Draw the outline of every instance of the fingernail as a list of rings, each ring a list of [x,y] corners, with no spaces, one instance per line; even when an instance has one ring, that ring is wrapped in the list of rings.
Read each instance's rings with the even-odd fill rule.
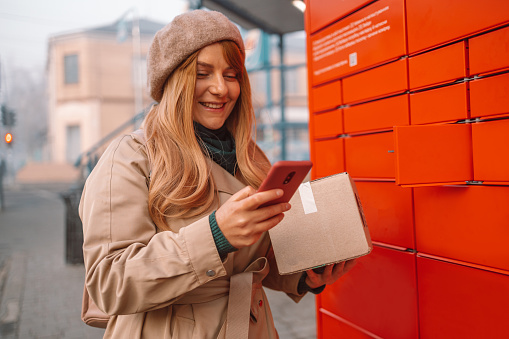
[[[276,194],[277,192],[277,196],[282,196],[283,195],[283,191],[281,190],[277,190]]]
[[[285,206],[285,210],[289,210],[291,208],[290,204],[286,204]]]

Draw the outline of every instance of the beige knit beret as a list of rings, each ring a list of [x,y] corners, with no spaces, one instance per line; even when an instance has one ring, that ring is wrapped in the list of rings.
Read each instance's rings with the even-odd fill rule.
[[[194,52],[208,45],[224,40],[230,40],[234,42],[239,46],[241,53],[245,56],[243,40],[238,28],[223,14],[215,11],[194,10],[175,17],[173,21],[157,32],[151,44],[148,55],[147,60],[148,84],[150,92],[152,98],[158,102],[162,99],[164,83],[175,68],[179,65],[190,55]]]

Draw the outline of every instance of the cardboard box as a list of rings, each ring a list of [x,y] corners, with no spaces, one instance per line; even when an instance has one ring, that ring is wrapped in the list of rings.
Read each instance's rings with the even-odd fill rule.
[[[278,268],[280,274],[289,274],[306,270],[316,267],[336,263],[366,255],[372,251],[372,243],[355,185],[349,175],[345,172],[309,182],[303,183],[290,201],[292,207],[281,223],[269,231]]]

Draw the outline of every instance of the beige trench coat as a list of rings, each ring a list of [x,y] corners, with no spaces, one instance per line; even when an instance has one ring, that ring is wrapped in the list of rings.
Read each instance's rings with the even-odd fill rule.
[[[82,195],[79,210],[84,232],[84,254],[86,273],[86,285],[91,297],[102,310],[111,315],[104,338],[190,338],[209,339],[224,338],[228,328],[231,337],[242,338],[248,333],[248,338],[277,338],[270,309],[262,286],[285,292],[297,303],[304,295],[298,295],[297,286],[301,274],[282,276],[278,274],[268,234],[264,234],[256,244],[229,254],[225,261],[220,260],[207,218],[212,210],[199,217],[188,219],[167,219],[172,231],[158,232],[148,213],[148,189],[149,165],[142,130],[119,138],[111,143],[88,178]],[[211,174],[217,186],[221,204],[245,185],[212,161]],[[235,287],[234,280],[239,277],[246,283],[245,271],[254,272],[248,278],[250,288]],[[238,309],[238,303],[247,303],[247,313]],[[245,332],[234,332],[239,323],[245,328]],[[260,157],[267,161],[260,150]]]

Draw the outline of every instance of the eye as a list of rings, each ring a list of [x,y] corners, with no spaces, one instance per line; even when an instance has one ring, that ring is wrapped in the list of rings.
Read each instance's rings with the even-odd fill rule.
[[[237,74],[235,73],[228,73],[224,75],[225,78],[229,80],[237,80],[238,78]]]

